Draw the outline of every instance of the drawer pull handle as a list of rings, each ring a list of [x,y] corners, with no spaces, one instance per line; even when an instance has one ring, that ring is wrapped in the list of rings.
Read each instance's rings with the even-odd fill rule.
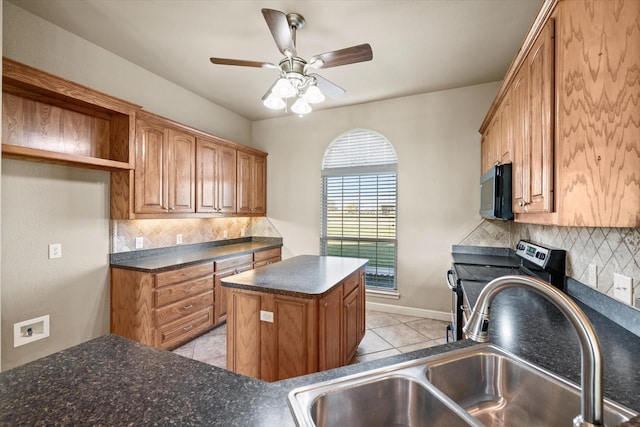
[[[193,304],[191,304],[183,306],[184,309],[187,310],[192,308],[193,306]]]
[[[183,328],[184,331],[188,331],[192,329],[193,329],[193,325],[189,325],[189,326]]]

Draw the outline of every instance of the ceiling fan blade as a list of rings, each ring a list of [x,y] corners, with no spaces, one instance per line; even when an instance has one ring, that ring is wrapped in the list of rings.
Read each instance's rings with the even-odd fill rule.
[[[222,58],[211,57],[210,60],[213,64],[225,65],[240,66],[252,67],[263,68],[271,68],[280,70],[280,67],[274,64],[270,63],[255,61],[241,60]]]
[[[363,44],[313,56],[308,63],[315,68],[327,68],[344,65],[372,60],[372,50],[370,44]]]
[[[296,49],[291,30],[287,17],[283,12],[277,10],[262,8],[262,13],[280,52],[286,56],[296,56]]]
[[[321,90],[323,94],[333,99],[337,99],[343,96],[346,92],[345,90],[332,82],[319,75],[315,73],[312,73],[308,76],[315,78],[317,87]]]

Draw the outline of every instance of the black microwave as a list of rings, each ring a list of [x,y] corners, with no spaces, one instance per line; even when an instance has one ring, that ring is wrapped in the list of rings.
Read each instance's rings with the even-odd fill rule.
[[[488,171],[482,175],[480,183],[480,210],[479,212],[482,217],[493,219],[512,220],[514,216],[512,209],[512,164],[507,164],[495,165]]]

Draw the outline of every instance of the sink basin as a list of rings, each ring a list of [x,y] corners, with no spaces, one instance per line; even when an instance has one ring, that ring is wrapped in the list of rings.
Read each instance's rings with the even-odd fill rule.
[[[486,426],[527,426],[531,427],[564,426],[571,426],[574,418],[580,414],[581,407],[580,388],[548,371],[543,370],[497,348],[490,346],[479,349],[475,348],[431,358],[426,365],[426,379],[444,394]],[[632,417],[636,413],[605,399],[604,412],[604,421],[606,426],[617,426]]]
[[[394,365],[295,389],[289,393],[289,404],[299,427],[324,426],[386,426],[441,426],[445,427],[466,426],[572,426],[572,419],[580,413],[580,390],[578,386],[531,364],[493,345],[480,345]],[[627,408],[605,399],[604,406],[606,426],[613,427],[637,415]]]
[[[341,426],[360,427],[383,426],[424,426],[429,424],[456,427],[469,425],[443,402],[417,381],[405,376],[392,375],[376,378],[371,378],[355,386],[342,387],[334,392],[321,394],[312,404],[310,410],[310,418],[315,426]]]

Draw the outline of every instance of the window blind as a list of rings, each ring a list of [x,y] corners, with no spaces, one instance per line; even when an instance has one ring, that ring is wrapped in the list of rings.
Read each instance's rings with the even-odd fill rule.
[[[366,269],[368,287],[396,289],[396,261],[397,162],[394,149],[384,137],[371,131],[358,130],[344,135],[332,143],[325,155],[322,172],[322,217],[321,250],[322,255],[368,258],[369,263]]]

